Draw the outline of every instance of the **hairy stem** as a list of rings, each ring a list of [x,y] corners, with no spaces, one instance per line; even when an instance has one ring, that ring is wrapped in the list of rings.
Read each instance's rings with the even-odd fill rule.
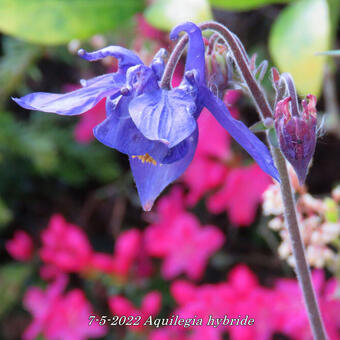
[[[281,76],[280,80],[284,82],[289,95],[291,98],[291,109],[293,116],[299,116],[298,101],[298,97],[296,91],[295,85],[291,75],[288,73],[283,73]],[[281,100],[281,98],[277,99],[280,100]],[[280,88],[280,83],[279,86]]]
[[[171,54],[164,70],[162,78],[160,82],[160,87],[166,89],[170,89],[171,87],[171,81],[173,73],[178,62],[189,40],[187,35],[184,35],[179,41],[176,45]]]
[[[279,172],[281,181],[280,185],[284,208],[285,221],[287,225],[296,265],[296,274],[303,294],[304,300],[313,334],[315,340],[326,340],[327,338],[312,282],[309,267],[306,260],[304,246],[302,240],[298,223],[293,193],[285,160],[279,148],[270,147],[272,152],[275,164]],[[249,64],[240,45],[240,42],[235,37],[233,33],[220,24],[213,22],[202,24],[200,28],[210,29],[221,34],[221,36],[231,51],[236,65],[243,79],[247,85],[262,119],[273,116],[273,114],[266,97],[253,75],[249,67]],[[288,90],[294,95],[295,91],[294,83],[289,75],[285,79]],[[293,103],[297,108],[297,97],[293,97]]]
[[[295,261],[295,268],[297,276],[303,295],[305,304],[308,314],[309,321],[311,326],[313,335],[315,340],[326,340],[327,338],[316,296],[312,283],[310,272],[306,259],[304,246],[302,240],[297,218],[295,203],[287,169],[286,162],[281,152],[278,148],[272,148],[272,153],[274,157],[274,161],[280,175],[281,182],[280,186],[284,209],[284,214],[286,225],[287,225]]]
[[[233,56],[233,58],[240,74],[247,85],[256,105],[262,119],[263,118],[272,117],[271,109],[265,95],[262,90],[259,86],[252,72],[249,67],[249,61],[242,45],[238,39],[234,34],[222,25],[216,22],[208,22],[200,25],[201,29],[206,29],[212,30],[219,33],[225,42]]]

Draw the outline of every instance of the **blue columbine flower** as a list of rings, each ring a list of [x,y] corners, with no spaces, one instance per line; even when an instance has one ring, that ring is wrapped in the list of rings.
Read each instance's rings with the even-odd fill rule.
[[[180,176],[192,161],[198,141],[198,133],[197,120],[203,108],[207,107],[217,120],[244,149],[255,159],[262,169],[277,180],[279,177],[267,147],[241,122],[232,118],[225,104],[207,88],[205,78],[204,44],[201,31],[195,24],[188,22],[174,28],[170,34],[170,39],[177,39],[180,32],[185,31],[190,36],[184,77],[179,87],[170,90],[160,88],[159,83],[164,70],[164,49],[157,53],[150,66],[146,66],[133,52],[118,46],[112,46],[90,53],[80,50],[79,55],[83,58],[90,61],[101,59],[107,56],[112,56],[118,59],[118,72],[101,76],[82,82],[83,88],[66,94],[34,93],[13,100],[24,108],[66,115],[75,115],[83,113],[98,103],[102,98],[106,97],[106,119],[94,128],[94,135],[100,142],[129,156],[130,164],[142,205],[144,210],[150,210],[155,200],[165,187]]]

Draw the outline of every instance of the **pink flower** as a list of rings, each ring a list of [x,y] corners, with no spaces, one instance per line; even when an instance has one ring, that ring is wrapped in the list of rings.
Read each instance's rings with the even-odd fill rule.
[[[23,340],[29,340],[34,339],[42,332],[43,332],[48,322],[48,319],[53,311],[53,308],[56,302],[60,297],[62,292],[65,288],[67,284],[67,278],[65,275],[61,275],[55,282],[48,286],[45,292],[41,289],[36,287],[30,287],[26,292],[23,299],[23,304],[26,309],[32,314],[33,318],[32,322],[25,331],[23,335]]]
[[[114,272],[113,263],[113,257],[111,254],[101,253],[97,252],[99,253],[93,253],[90,266],[91,266],[91,269],[100,272],[104,273],[111,274]]]
[[[183,281],[174,282],[171,288],[171,292],[179,307],[174,312],[185,318],[192,318],[195,314],[199,318],[203,318],[203,326],[196,326],[190,329],[191,333],[189,339],[194,339],[221,340],[224,333],[228,332],[231,340],[271,339],[274,330],[271,324],[272,313],[271,308],[273,297],[272,291],[260,286],[255,276],[247,267],[241,265],[235,267],[229,274],[228,281],[217,284],[207,284],[199,286]],[[207,324],[210,315],[214,318],[239,318],[244,320],[255,319],[254,325],[250,325],[227,326],[219,325],[218,327],[208,326]]]
[[[105,118],[105,108],[106,102],[104,98],[94,107],[81,115],[79,121],[76,126],[74,130],[74,136],[75,140],[79,143],[86,144],[90,142],[94,139],[93,128],[103,121]]]
[[[44,291],[36,287],[32,287],[28,289],[24,297],[24,306],[33,316],[33,320],[22,336],[24,340],[34,340],[40,333],[48,340],[85,340],[89,337],[96,337],[103,336],[106,332],[106,328],[95,324],[89,326],[89,316],[93,314],[90,305],[86,299],[84,294],[80,289],[75,289],[63,295],[67,282],[66,276],[61,276]]]
[[[172,86],[175,87],[179,86],[182,80],[184,72],[184,64],[181,62],[179,62],[176,67],[173,75],[172,82]]]
[[[51,264],[66,272],[80,272],[85,270],[90,262],[92,254],[92,249],[86,235],[80,227],[71,224],[65,221],[65,219],[60,215],[53,215],[46,230],[41,233],[42,245],[40,252],[41,259],[47,264]]]
[[[208,192],[223,183],[224,179],[228,172],[227,166],[222,162],[228,158],[230,147],[230,137],[224,129],[217,123],[212,115],[204,108],[198,120],[198,122],[200,133],[198,145],[193,161],[182,177],[185,183],[189,188],[189,192],[187,198],[188,205],[194,205]]]
[[[119,276],[123,280],[127,279],[127,277],[132,271],[132,275],[137,279],[140,279],[151,275],[152,271],[152,265],[144,247],[143,235],[139,230],[132,228],[127,231],[123,232],[118,238],[116,242],[114,255],[113,260],[113,268],[115,275]]]
[[[93,128],[100,123],[105,119],[106,111],[106,99],[102,99],[100,102],[91,109],[81,115],[77,124],[73,132],[75,140],[79,143],[83,144],[87,144],[91,142],[94,138],[93,132]],[[64,86],[65,92],[73,91],[81,87],[76,84],[68,84]]]
[[[89,322],[89,316],[93,315],[92,308],[81,289],[75,289],[65,294],[62,298],[58,299],[55,304],[53,309],[51,310],[52,314],[46,326],[45,336],[49,339],[54,340],[86,340],[89,338],[93,338],[100,337],[106,334],[107,330],[106,326],[100,326],[97,322],[93,322],[90,327]]]
[[[6,249],[11,256],[15,259],[19,261],[28,261],[32,259],[33,253],[33,248],[34,248],[32,239],[29,234],[28,234],[24,231],[20,230],[15,232],[13,238],[10,240],[6,241],[5,245]]]
[[[165,38],[166,34],[157,29],[149,24],[145,18],[144,15],[139,13],[135,16],[137,23],[137,27],[138,33],[142,35],[144,37],[153,40],[161,40]]]
[[[135,307],[128,299],[122,296],[114,296],[109,299],[109,306],[111,311],[114,315],[123,316],[133,316],[134,318],[132,324],[138,321],[138,325],[129,325],[128,327],[133,330],[139,330],[144,327],[143,325],[147,318],[151,316],[155,316],[160,312],[161,306],[162,297],[160,293],[156,291],[153,291],[146,294],[143,299],[141,303],[140,308]],[[139,321],[134,317],[140,317]]]
[[[268,340],[273,338],[274,333],[282,333],[296,340],[311,340],[312,337],[308,320],[303,303],[300,289],[296,279],[280,279],[272,289],[260,285],[255,275],[244,265],[237,265],[230,271],[226,282],[215,284],[206,284],[198,286],[183,280],[174,281],[171,287],[171,293],[177,305],[176,309],[170,315],[174,314],[186,319],[196,316],[203,319],[203,326],[193,326],[187,329],[179,327],[167,327],[151,332],[149,339],[154,340],[168,340],[177,338],[195,340],[223,340],[225,332],[229,334],[230,340]],[[340,327],[340,300],[334,297],[337,281],[333,278],[326,282],[323,271],[313,271],[313,280],[326,328],[330,339],[335,340],[340,339],[339,331]],[[244,319],[248,315],[247,320],[254,319],[252,326],[247,325],[229,326],[220,325],[216,328],[207,324],[210,314],[213,319],[227,317],[228,319],[237,318]]]
[[[222,340],[222,335],[226,330],[224,326],[215,327],[206,325],[208,324],[210,314],[213,318],[223,318],[228,312],[228,302],[224,295],[229,295],[233,292],[230,292],[225,284],[208,284],[200,286],[196,286],[191,283],[183,281],[177,281],[172,284],[171,288],[171,292],[175,300],[179,306],[173,314],[178,315],[183,318],[187,319],[192,318],[196,315],[197,317],[202,319],[202,326],[194,326],[189,328],[190,332],[188,339]]]
[[[136,229],[131,229],[122,233],[121,233],[116,242],[115,247],[113,263],[115,273],[120,276],[125,277],[128,275],[130,269],[137,257],[139,253],[142,235],[140,231]]]
[[[164,327],[152,331],[148,336],[148,340],[187,340],[188,338],[185,333],[185,330],[181,328],[173,327]]]
[[[189,193],[187,197],[187,201],[189,205],[195,205],[205,194],[223,184],[229,171],[229,168],[226,163],[232,157],[231,146],[231,140],[230,136],[217,122],[213,116],[204,108],[198,120],[200,134],[198,144],[194,159],[182,177],[184,181],[189,188]],[[234,90],[228,90],[224,98],[224,101],[235,118],[239,115],[237,109],[233,106],[240,95],[240,91]]]
[[[163,196],[158,200],[156,209],[150,212],[147,216],[148,222],[152,223],[163,224],[167,225],[175,218],[179,215],[185,212],[185,199],[183,190],[180,185],[176,185],[171,188],[168,194]]]
[[[271,321],[273,317],[272,312],[272,307],[275,302],[275,296],[272,290],[260,286],[256,277],[245,265],[238,265],[231,270],[228,276],[228,285],[232,295],[229,301],[230,305],[230,311],[229,313],[235,316],[240,315],[244,316],[247,315],[255,320],[254,324],[251,326],[245,326],[229,327],[228,329],[231,340],[248,340],[255,339],[264,340],[271,339],[275,329]]]
[[[279,331],[289,336],[293,339],[304,340],[311,340],[312,336],[300,289],[298,283],[295,279],[279,279],[276,284],[275,289],[276,298],[273,307],[274,316],[273,321]],[[312,277],[314,285],[317,295],[322,315],[329,339],[334,340],[340,339],[339,328],[340,330],[340,317],[339,313],[340,307],[340,300],[334,296],[337,283],[335,278],[326,281],[323,270],[314,270]]]
[[[91,268],[97,271],[106,273],[115,276],[119,281],[124,282],[130,274],[138,279],[146,277],[150,275],[152,271],[152,265],[147,255],[143,245],[143,234],[137,229],[133,228],[121,233],[116,240],[114,254],[110,255],[102,253],[94,253],[91,262]]]
[[[219,213],[225,210],[228,212],[229,218],[232,224],[240,226],[248,226],[254,221],[258,206],[262,201],[262,195],[272,181],[255,163],[250,166],[231,170],[221,190],[220,190],[209,198],[208,203],[208,210],[214,213]]]
[[[145,232],[146,249],[150,255],[163,258],[162,269],[163,276],[167,279],[171,279],[182,273],[186,273],[190,278],[195,280],[201,277],[210,256],[222,246],[225,240],[223,233],[216,227],[211,225],[201,226],[197,218],[193,215],[182,210],[177,209],[175,205],[174,214],[168,220],[160,214],[159,222],[148,227]],[[160,205],[163,209],[167,202],[164,198]]]
[[[58,277],[64,273],[64,271],[58,267],[53,264],[45,264],[40,267],[40,269],[39,273],[41,278],[47,281],[53,281],[57,279]]]

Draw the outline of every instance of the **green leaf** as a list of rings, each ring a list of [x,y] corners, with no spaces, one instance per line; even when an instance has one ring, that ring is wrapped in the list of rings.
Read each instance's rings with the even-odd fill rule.
[[[315,56],[315,53],[325,51],[329,49],[330,39],[330,26],[327,0],[301,0],[286,7],[273,25],[270,33],[269,48],[273,59],[281,72],[288,72],[292,74],[298,91],[300,95],[306,95],[311,93],[317,96],[319,95],[322,83],[324,67],[326,61],[326,57]]]
[[[272,4],[285,3],[290,2],[295,0],[236,0],[238,1],[232,0],[209,0],[210,4],[214,7],[220,8],[226,10],[231,10],[235,11],[248,10],[253,9]]]
[[[78,186],[86,181],[95,179],[102,183],[109,183],[116,179],[120,172],[119,166],[115,159],[116,152],[102,145],[101,143],[94,141],[88,145],[82,145],[77,143],[74,139],[72,129],[73,131],[75,119],[71,118],[66,120],[59,117],[36,112],[32,114],[31,118],[24,122],[18,121],[10,114],[6,112],[0,112],[0,178],[6,178],[8,177],[13,179],[17,176],[16,171],[22,172],[31,177],[30,172],[35,172],[33,174],[53,176],[72,185]],[[11,161],[21,162],[22,166],[14,171],[7,163]],[[11,181],[9,178],[7,181],[2,181],[1,184],[7,188]],[[26,168],[27,162],[34,166]],[[7,196],[3,193],[3,197],[7,200]]]
[[[330,198],[326,198],[324,201],[325,207],[326,208],[325,215],[327,221],[332,223],[336,223],[338,221],[339,213],[337,204],[334,200]]]
[[[12,212],[7,206],[5,202],[0,198],[0,230],[3,226],[4,227],[12,220],[13,216]]]
[[[26,73],[32,66],[36,59],[43,53],[43,48],[33,45],[8,37],[4,37],[2,41],[3,45],[3,55],[0,59],[0,102],[1,104],[8,99],[9,94],[18,87]]]
[[[278,138],[276,132],[275,128],[270,128],[269,131],[268,136],[269,140],[273,147],[278,148],[279,148]]]
[[[253,133],[262,132],[266,131],[268,129],[264,124],[262,120],[254,124],[249,128]]]
[[[7,310],[21,299],[21,291],[23,287],[24,282],[28,276],[31,270],[30,266],[26,264],[15,263],[2,266],[0,270],[0,302],[1,300],[0,309],[0,317],[7,312]]]
[[[328,0],[329,11],[330,15],[331,29],[331,41],[333,46],[335,39],[336,41],[336,35],[339,21],[340,15],[340,1],[338,0]]]
[[[139,0],[124,0],[120,1],[114,0],[0,0],[0,28],[3,32],[34,43],[50,45],[66,43],[73,39],[85,39],[95,34],[112,30],[134,14],[143,9],[143,2]]]
[[[148,22],[155,27],[161,30],[169,31],[175,26],[184,22],[189,21],[193,22],[198,23],[212,19],[212,15],[210,7],[207,0],[156,0],[153,4],[149,6],[145,12],[145,16]]]

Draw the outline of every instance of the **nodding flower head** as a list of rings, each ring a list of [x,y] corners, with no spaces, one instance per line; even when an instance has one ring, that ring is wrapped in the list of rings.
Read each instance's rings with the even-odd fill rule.
[[[292,113],[291,106],[290,108],[291,97],[287,97],[277,103],[275,114],[275,126],[281,151],[296,171],[300,184],[304,184],[307,174],[309,164],[314,154],[316,143],[316,127],[317,123],[316,106],[316,97],[312,95],[307,95],[307,99],[302,101],[302,112]]]
[[[13,98],[19,105],[27,109],[56,113],[60,115],[78,115],[90,109],[102,99],[106,97],[106,118],[94,128],[94,135],[100,142],[129,156],[130,164],[142,205],[145,210],[150,210],[155,200],[164,188],[179,177],[189,165],[194,155],[198,140],[198,130],[197,119],[205,106],[238,143],[256,160],[263,170],[278,180],[279,176],[267,147],[240,121],[234,119],[223,102],[207,88],[205,70],[205,49],[201,29],[193,23],[188,22],[177,26],[170,33],[170,39],[176,39],[183,30],[189,37],[184,76],[179,86],[175,88],[162,88],[160,83],[165,67],[164,58],[166,53],[163,48],[155,55],[150,65],[145,65],[135,53],[119,46],[110,46],[94,52],[79,51],[79,56],[89,61],[99,60],[107,56],[118,58],[118,72],[106,74],[81,82],[83,88],[64,94],[38,92],[29,94],[21,98]]]

